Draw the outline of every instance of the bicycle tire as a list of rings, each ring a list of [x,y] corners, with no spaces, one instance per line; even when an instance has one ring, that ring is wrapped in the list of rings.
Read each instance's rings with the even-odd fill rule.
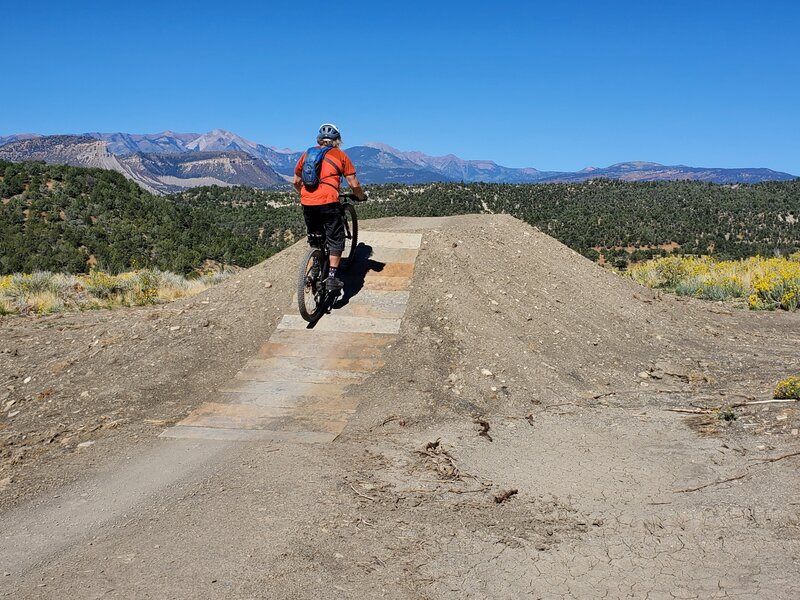
[[[345,246],[341,256],[340,269],[345,270],[349,268],[353,261],[358,242],[358,224],[357,215],[354,206],[346,202],[343,206],[343,218],[345,221]]]
[[[308,322],[312,322],[318,319],[324,309],[326,294],[323,281],[327,271],[327,259],[322,250],[315,248],[309,248],[300,264],[297,291],[298,307],[301,317]],[[317,274],[313,274],[314,262],[315,257],[318,261],[319,267]]]

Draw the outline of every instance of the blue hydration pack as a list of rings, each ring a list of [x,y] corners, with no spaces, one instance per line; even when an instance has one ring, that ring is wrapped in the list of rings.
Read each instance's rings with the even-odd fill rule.
[[[326,155],[332,148],[331,146],[324,146],[320,147],[312,147],[307,150],[303,165],[301,178],[305,187],[313,189],[317,187],[320,183],[320,177],[321,167]]]

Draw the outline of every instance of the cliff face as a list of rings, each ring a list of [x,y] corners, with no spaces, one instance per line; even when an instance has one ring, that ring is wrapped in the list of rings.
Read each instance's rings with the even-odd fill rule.
[[[153,193],[168,193],[203,185],[233,186],[238,185],[269,189],[280,187],[286,183],[285,179],[271,168],[264,160],[242,152],[229,151],[225,152],[137,153],[119,156],[109,153],[107,141],[82,136],[49,136],[38,138],[15,141],[0,147],[0,159],[15,162],[34,160],[55,164],[102,168],[118,171]]]

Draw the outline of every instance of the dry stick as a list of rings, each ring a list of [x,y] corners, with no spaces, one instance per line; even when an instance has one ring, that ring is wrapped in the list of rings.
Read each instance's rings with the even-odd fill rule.
[[[701,490],[708,487],[725,483],[741,479],[750,474],[746,472],[735,476],[705,484],[697,487],[681,489],[677,490],[673,490],[673,493],[682,493],[693,492]]]
[[[706,414],[720,410],[725,406],[722,406],[687,408],[670,408],[664,409],[665,411],[696,414]],[[754,405],[759,405],[777,403],[787,403],[798,402],[798,399],[773,399],[769,400],[765,400],[737,403],[728,406],[731,408],[737,408]]]
[[[745,472],[732,477],[716,481],[696,487],[677,490],[674,490],[673,493],[681,493],[698,491],[708,487],[733,481],[742,479],[750,474],[746,470]],[[800,456],[800,451],[799,451],[772,458],[762,459],[758,459],[761,464],[768,463],[773,463],[788,458],[796,456]]]
[[[770,399],[772,400],[767,400],[753,401],[734,404],[730,407],[735,408],[744,406],[777,403],[787,403],[796,402],[800,401],[800,399]]]
[[[773,458],[759,459],[758,460],[764,463],[772,463],[788,458],[796,456],[800,456],[800,451],[798,451]]]
[[[367,499],[374,502],[376,501],[376,499],[359,492],[352,484],[349,484],[350,488],[360,497]]]

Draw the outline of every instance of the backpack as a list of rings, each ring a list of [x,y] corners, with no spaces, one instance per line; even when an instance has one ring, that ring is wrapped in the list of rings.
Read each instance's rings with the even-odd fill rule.
[[[313,147],[308,149],[303,163],[301,177],[304,186],[313,190],[321,183],[327,183],[320,180],[320,174],[323,161],[326,160],[335,166],[335,163],[325,158],[327,152],[334,148],[330,146],[323,146],[321,147]],[[339,174],[337,166],[337,175]]]

